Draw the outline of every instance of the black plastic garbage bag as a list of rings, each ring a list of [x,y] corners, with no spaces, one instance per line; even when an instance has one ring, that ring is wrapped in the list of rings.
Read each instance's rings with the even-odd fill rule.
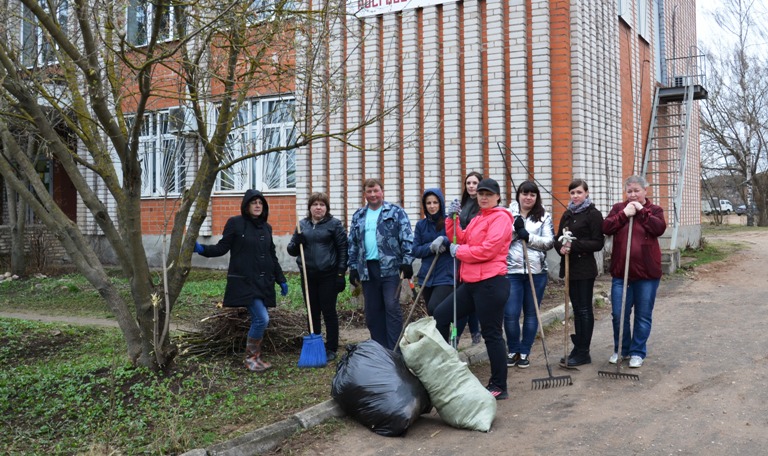
[[[406,366],[400,354],[387,349],[371,339],[355,345],[347,346],[347,352],[337,364],[337,371],[332,383],[332,396],[346,413],[377,434],[385,436],[402,436],[412,423],[416,421],[421,414],[429,412],[432,408],[428,393],[416,376],[412,374]]]

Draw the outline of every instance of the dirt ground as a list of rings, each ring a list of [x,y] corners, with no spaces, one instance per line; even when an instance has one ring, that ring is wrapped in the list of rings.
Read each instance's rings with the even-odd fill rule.
[[[744,243],[744,250],[726,261],[702,267],[690,276],[675,275],[664,279],[659,289],[646,361],[642,368],[622,370],[639,375],[640,381],[608,379],[598,375],[598,370],[616,370],[606,362],[612,351],[610,316],[608,310],[599,311],[592,347],[593,364],[568,372],[553,365],[562,352],[562,337],[548,337],[554,376],[571,374],[574,385],[545,390],[531,390],[531,380],[548,376],[538,340],[535,346],[530,369],[512,368],[509,372],[510,399],[500,402],[491,433],[483,433],[450,428],[434,411],[418,420],[403,438],[380,437],[347,418],[341,429],[330,434],[300,437],[283,448],[286,454],[317,455],[342,454],[395,456],[399,455],[510,454],[533,455],[698,455],[707,454],[752,455],[765,454],[768,393],[768,338],[764,329],[768,288],[768,252],[764,233],[746,232],[728,235],[728,240]],[[487,379],[487,365],[475,370],[482,382]]]

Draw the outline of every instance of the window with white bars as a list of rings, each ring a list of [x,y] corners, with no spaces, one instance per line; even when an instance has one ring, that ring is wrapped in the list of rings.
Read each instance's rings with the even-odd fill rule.
[[[225,163],[230,163],[245,155],[274,148],[290,146],[296,142],[295,124],[293,118],[295,100],[291,97],[273,98],[252,100],[245,104],[238,114],[225,148]],[[295,174],[295,150],[273,152],[239,161],[219,174],[216,191],[235,191],[240,192],[250,188],[258,189],[262,191],[294,189],[296,185]]]
[[[186,170],[185,147],[185,137],[169,131],[170,119],[168,110],[156,113],[149,113],[144,116],[139,139],[139,157],[142,169],[142,196],[149,197],[177,195],[185,189]],[[129,118],[129,126],[133,122],[133,118]]]

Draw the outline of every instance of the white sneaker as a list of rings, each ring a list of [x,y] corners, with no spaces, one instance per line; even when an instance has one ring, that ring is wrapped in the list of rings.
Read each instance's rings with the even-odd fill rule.
[[[630,360],[629,361],[629,367],[632,368],[638,368],[642,366],[644,360],[642,357],[638,356],[631,356]]]
[[[618,353],[613,353],[609,359],[608,363],[609,362],[611,364],[616,364],[618,360]],[[626,360],[630,358],[629,356],[624,356],[623,355],[622,360]],[[642,365],[642,360],[641,363]]]

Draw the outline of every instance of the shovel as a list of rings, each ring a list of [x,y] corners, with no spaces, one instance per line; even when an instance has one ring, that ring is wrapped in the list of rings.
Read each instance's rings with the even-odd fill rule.
[[[534,307],[536,312],[545,361],[548,374],[547,378],[532,379],[532,389],[546,389],[570,385],[574,384],[570,375],[558,376],[553,376],[551,367],[549,362],[547,348],[546,349],[544,330],[541,317],[532,274],[528,259],[527,241],[521,240],[523,248],[524,259],[528,272],[529,280],[531,291],[534,301]]]
[[[639,381],[639,375],[620,372],[622,361],[622,345],[626,300],[626,296],[628,281],[630,254],[633,226],[634,217],[631,217],[629,223],[624,270],[624,274],[622,290],[621,305],[619,324],[618,347],[618,355],[615,372],[609,371],[599,371],[598,375],[602,377],[614,379],[635,380]]]

